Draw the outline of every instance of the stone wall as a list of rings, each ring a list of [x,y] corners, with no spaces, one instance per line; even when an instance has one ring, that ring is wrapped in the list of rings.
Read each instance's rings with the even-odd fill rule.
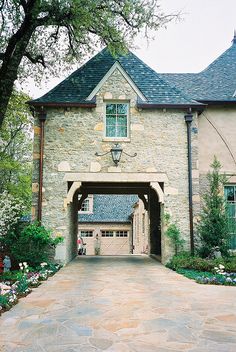
[[[68,238],[69,224],[67,212],[62,203],[67,194],[68,186],[63,180],[65,173],[74,172],[103,172],[107,173],[112,172],[121,173],[125,172],[140,173],[164,173],[169,181],[164,184],[165,194],[165,210],[171,214],[172,220],[177,222],[186,241],[186,246],[189,247],[189,219],[188,186],[187,141],[186,125],[184,118],[186,111],[154,109],[140,110],[136,108],[137,95],[117,69],[101,88],[96,97],[97,107],[92,109],[78,108],[71,108],[66,110],[62,108],[48,108],[45,125],[44,171],[43,187],[43,223],[57,232]],[[104,137],[104,101],[113,101],[130,101],[130,137],[121,141],[122,148],[130,154],[137,153],[136,158],[131,158],[123,154],[118,167],[114,167],[110,154],[102,157],[96,157],[95,153],[108,152],[115,141]],[[33,214],[36,206],[38,177],[38,161],[39,149],[37,120],[35,126],[35,144],[34,148],[35,166],[33,179],[34,203]],[[193,133],[193,143],[194,193],[198,204],[198,189],[199,185],[197,145],[197,133]],[[164,256],[166,261],[170,254],[166,245]],[[67,253],[65,261],[71,259]],[[194,124],[196,125],[196,116]]]

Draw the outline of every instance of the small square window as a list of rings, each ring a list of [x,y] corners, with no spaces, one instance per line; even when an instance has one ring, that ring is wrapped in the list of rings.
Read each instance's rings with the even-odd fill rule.
[[[83,202],[81,206],[81,210],[80,208],[79,213],[85,214],[89,214],[93,213],[93,195],[89,195]],[[80,199],[81,195],[79,195],[78,199]]]
[[[107,103],[106,106],[106,111],[105,122],[106,126],[105,133],[105,137],[112,138],[127,138],[128,136],[128,107],[129,107],[128,103]]]

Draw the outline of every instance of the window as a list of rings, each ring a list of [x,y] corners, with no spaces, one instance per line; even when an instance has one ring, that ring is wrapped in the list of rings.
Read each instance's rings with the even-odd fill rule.
[[[236,249],[236,185],[226,185],[224,189],[226,201],[227,203],[227,209],[229,225],[231,235],[230,246],[232,249]]]
[[[112,231],[114,230],[104,230],[102,231],[101,232],[101,236],[104,237],[128,237],[128,231],[124,230]]]
[[[128,104],[126,103],[107,103],[106,106],[106,133],[105,137],[120,138],[127,138],[128,136]]]
[[[82,230],[79,232],[81,237],[93,237],[93,231],[91,230]]]
[[[83,202],[81,206],[81,210],[80,208],[79,213],[85,214],[89,214],[93,213],[93,195],[89,195]],[[78,199],[80,199],[81,195],[79,195]]]
[[[104,237],[113,237],[113,231],[101,231],[101,236]]]
[[[116,231],[116,237],[128,237],[128,231]]]

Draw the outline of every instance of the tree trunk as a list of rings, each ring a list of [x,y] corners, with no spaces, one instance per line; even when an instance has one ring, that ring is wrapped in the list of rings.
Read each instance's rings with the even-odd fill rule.
[[[36,20],[37,16],[37,12],[34,7],[38,0],[33,0],[28,3],[28,8],[26,8],[25,16],[23,21],[20,27],[17,32],[13,34],[8,43],[7,47],[3,56],[2,65],[0,69],[0,129],[3,123],[7,108],[13,89],[15,80],[17,79],[18,69],[22,59],[25,54],[27,46],[34,31],[37,26]]]

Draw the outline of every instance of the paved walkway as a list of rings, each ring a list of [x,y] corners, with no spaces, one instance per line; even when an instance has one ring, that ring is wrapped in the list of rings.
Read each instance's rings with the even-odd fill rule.
[[[209,286],[199,285],[167,269],[155,261],[145,256],[126,256],[124,257],[80,257],[61,270],[27,297],[20,300],[19,304],[0,318],[0,352],[93,352],[97,351],[120,352],[147,352],[152,351],[159,352],[181,351],[204,352],[208,351],[223,352],[236,352],[236,288],[232,287]]]

